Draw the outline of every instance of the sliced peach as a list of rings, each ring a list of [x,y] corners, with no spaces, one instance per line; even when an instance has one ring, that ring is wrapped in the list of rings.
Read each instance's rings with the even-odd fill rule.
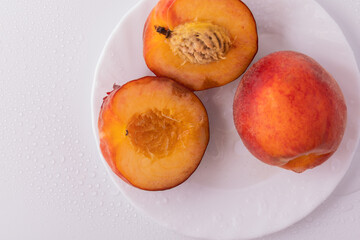
[[[149,15],[144,28],[143,40],[144,44],[143,53],[147,66],[158,76],[168,77],[177,81],[192,90],[202,90],[223,85],[236,79],[244,72],[251,62],[257,51],[257,33],[256,24],[252,14],[245,4],[238,0],[160,0]]]
[[[146,77],[126,83],[121,87],[117,87],[105,98],[101,108],[98,124],[101,151],[108,164],[115,173],[124,180],[134,186],[146,190],[165,190],[176,186],[182,183],[195,171],[201,160],[209,140],[209,126],[207,114],[203,105],[194,93],[170,79],[154,77]]]

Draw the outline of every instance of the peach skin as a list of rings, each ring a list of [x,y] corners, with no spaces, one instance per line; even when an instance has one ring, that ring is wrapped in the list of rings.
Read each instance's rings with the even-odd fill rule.
[[[255,157],[268,164],[277,166],[294,171],[299,173],[322,164],[336,151],[342,139],[345,130],[347,117],[347,107],[340,87],[331,75],[313,59],[303,54],[291,51],[280,51],[269,55],[261,59],[250,68],[244,75],[235,94],[233,108],[234,122],[237,130],[245,146]]]

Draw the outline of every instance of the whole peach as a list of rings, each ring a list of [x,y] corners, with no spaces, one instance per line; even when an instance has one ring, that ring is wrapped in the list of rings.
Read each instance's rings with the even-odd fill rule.
[[[234,121],[237,130],[245,146],[255,157],[268,164],[277,166],[297,172],[301,172],[319,165],[326,161],[337,149],[343,137],[346,125],[347,109],[343,95],[339,86],[332,76],[319,64],[310,57],[300,53],[291,51],[280,51],[269,55],[261,59],[250,68],[244,75],[239,85],[235,95],[233,107]]]

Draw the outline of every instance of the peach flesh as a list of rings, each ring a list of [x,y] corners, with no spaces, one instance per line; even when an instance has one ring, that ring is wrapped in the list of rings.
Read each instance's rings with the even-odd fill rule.
[[[257,32],[256,23],[252,14],[245,4],[238,0],[196,0],[160,0],[149,15],[144,27],[143,41],[144,45],[143,52],[146,64],[155,75],[170,78],[192,90],[201,90],[221,86],[235,80],[244,72],[251,62],[257,51]]]
[[[127,83],[121,87],[116,87],[104,100],[99,116],[98,125],[100,141],[100,147],[103,155],[113,172],[126,182],[138,188],[152,191],[170,189],[182,183],[191,176],[199,164],[206,149],[209,139],[209,125],[206,111],[200,100],[189,90],[170,79],[154,77],[145,77]]]

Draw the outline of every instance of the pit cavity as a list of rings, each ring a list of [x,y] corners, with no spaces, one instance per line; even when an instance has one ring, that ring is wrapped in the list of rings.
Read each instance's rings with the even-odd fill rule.
[[[174,150],[177,142],[178,131],[179,127],[179,121],[171,117],[170,110],[166,109],[161,111],[157,109],[152,109],[142,113],[138,113],[132,116],[129,123],[127,127],[127,134],[136,150],[141,153],[147,157],[152,159],[157,158],[157,159],[166,157]]]
[[[225,28],[208,22],[190,22],[177,26],[171,31],[161,27],[155,27],[157,32],[166,36],[167,41],[173,53],[185,61],[193,64],[208,64],[225,58],[231,46],[231,41],[230,36]]]

